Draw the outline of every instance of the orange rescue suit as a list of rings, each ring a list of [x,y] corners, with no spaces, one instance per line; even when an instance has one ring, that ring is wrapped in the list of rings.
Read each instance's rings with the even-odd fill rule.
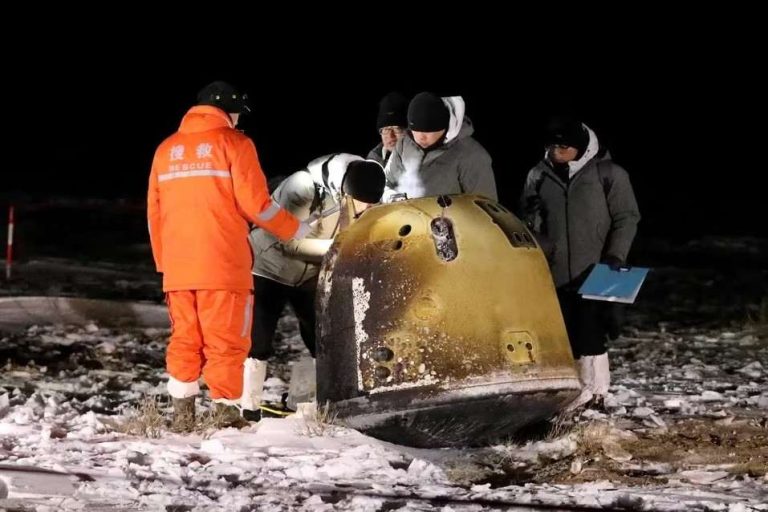
[[[253,141],[235,128],[229,115],[216,107],[199,105],[191,108],[183,118],[179,130],[160,144],[155,153],[149,181],[148,198],[148,216],[151,244],[157,270],[163,273],[163,289],[167,294],[172,330],[167,356],[168,371],[172,378],[197,390],[197,379],[203,374],[214,398],[238,399],[242,391],[243,363],[250,347],[250,328],[253,279],[251,273],[253,261],[248,239],[249,222],[272,233],[283,241],[291,240],[300,225],[296,218],[272,201]]]

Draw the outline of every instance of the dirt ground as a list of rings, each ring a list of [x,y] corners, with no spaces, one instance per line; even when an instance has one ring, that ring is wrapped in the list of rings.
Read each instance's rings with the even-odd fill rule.
[[[666,483],[668,476],[659,475],[660,469],[669,474],[704,466],[720,468],[734,475],[747,475],[753,478],[760,478],[768,473],[768,421],[764,418],[743,418],[729,417],[723,420],[701,419],[684,419],[673,423],[665,430],[635,431],[636,439],[620,440],[616,443],[631,457],[632,468],[612,459],[612,443],[599,424],[590,424],[581,431],[582,443],[570,465],[554,476],[557,483],[570,483],[604,479],[631,484]],[[575,472],[571,467],[575,459],[580,459],[582,466],[581,471]]]

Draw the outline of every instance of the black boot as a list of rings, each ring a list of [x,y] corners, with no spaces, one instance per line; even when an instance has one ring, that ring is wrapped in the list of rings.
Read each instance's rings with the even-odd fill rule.
[[[242,417],[246,420],[250,422],[258,422],[262,419],[261,409],[254,410],[242,409]]]
[[[605,405],[605,395],[594,395],[592,399],[586,404],[586,408],[602,413],[607,413],[607,409]]]

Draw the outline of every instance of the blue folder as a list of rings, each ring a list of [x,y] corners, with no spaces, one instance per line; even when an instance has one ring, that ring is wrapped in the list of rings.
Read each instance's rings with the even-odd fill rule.
[[[623,267],[617,271],[611,270],[609,266],[604,264],[597,264],[593,269],[579,290],[583,298],[597,300],[626,303],[634,303],[638,293],[644,281],[649,269],[641,267]]]

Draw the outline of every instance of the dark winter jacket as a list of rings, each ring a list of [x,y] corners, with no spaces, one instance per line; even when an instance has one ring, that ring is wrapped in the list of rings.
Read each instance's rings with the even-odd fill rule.
[[[608,256],[615,256],[625,262],[637,230],[640,214],[628,174],[624,169],[612,161],[607,151],[601,151],[596,135],[585,125],[590,137],[588,146],[581,158],[569,163],[569,179],[567,184],[554,172],[548,155],[528,173],[522,200],[522,215],[535,232],[540,233],[552,246],[551,268],[555,285],[559,287],[569,283],[580,277],[593,264]]]

